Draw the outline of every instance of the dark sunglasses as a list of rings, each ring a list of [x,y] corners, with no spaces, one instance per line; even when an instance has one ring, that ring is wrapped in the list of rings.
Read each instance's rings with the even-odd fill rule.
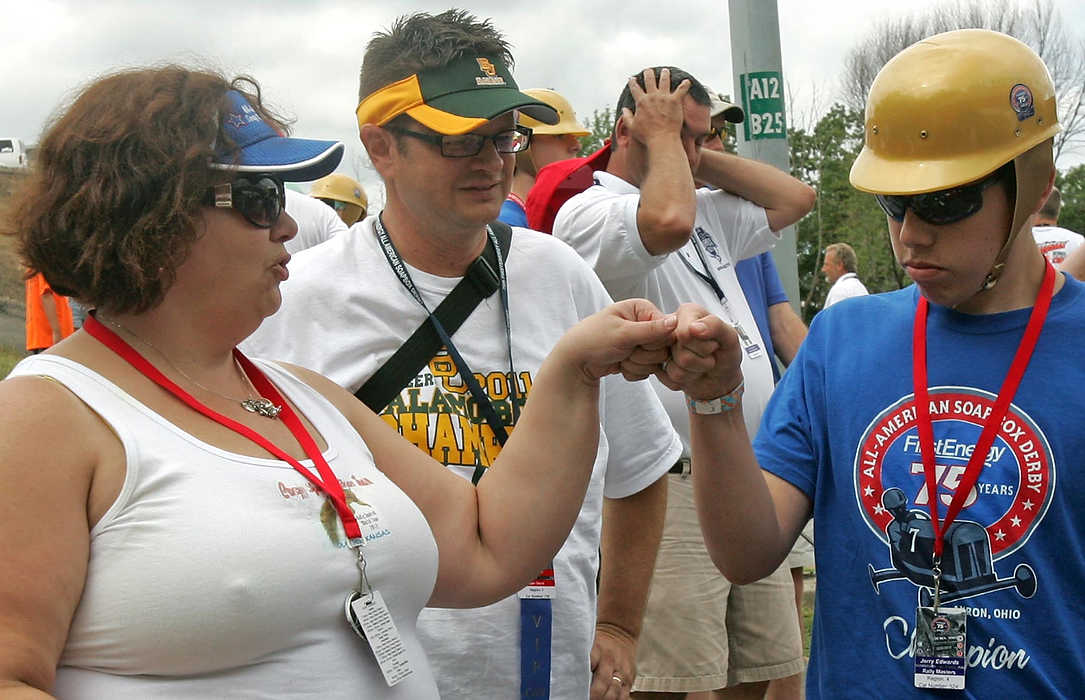
[[[222,208],[232,208],[239,212],[247,221],[260,228],[270,228],[277,222],[285,208],[285,189],[283,181],[269,175],[254,175],[252,176],[239,176],[232,182],[214,186],[209,191],[209,204]]]
[[[338,213],[349,207],[349,203],[343,201],[327,198],[317,198],[323,203],[330,207]]]
[[[497,151],[502,154],[522,152],[530,146],[533,131],[528,127],[520,126],[491,135],[485,135],[472,133],[457,135],[434,134],[418,132],[395,126],[385,126],[386,129],[395,133],[412,137],[439,146],[442,156],[452,158],[471,157],[480,153],[486,141],[493,141]]]
[[[980,181],[966,185],[928,193],[913,195],[890,195],[876,194],[875,198],[883,210],[889,217],[898,222],[903,222],[906,210],[910,208],[917,217],[926,222],[935,225],[945,225],[963,220],[977,213],[983,207],[983,191],[1003,178],[1000,170]]]
[[[707,133],[707,139],[716,138],[722,138],[725,133],[725,129],[722,127],[711,127]]]

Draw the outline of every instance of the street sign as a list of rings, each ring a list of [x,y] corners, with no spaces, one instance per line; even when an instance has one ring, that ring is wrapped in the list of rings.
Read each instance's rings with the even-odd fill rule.
[[[744,125],[745,137],[747,141],[766,139],[786,139],[786,126],[783,93],[783,84],[781,73],[776,71],[764,71],[739,75],[742,94],[742,105],[746,114]]]

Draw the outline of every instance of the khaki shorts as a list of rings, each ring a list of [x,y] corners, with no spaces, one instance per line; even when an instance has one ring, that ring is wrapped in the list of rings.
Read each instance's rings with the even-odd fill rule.
[[[814,557],[813,532],[813,520],[808,520],[786,560],[787,567],[791,569],[798,568],[813,568],[815,561]]]
[[[663,536],[657,560],[637,653],[637,673],[633,691],[674,692],[708,691],[742,683],[763,681],[790,676],[802,672],[804,662],[792,580],[786,563],[767,578],[745,586],[734,586],[721,575],[708,556],[697,520],[690,476],[670,475],[668,482],[668,502]]]

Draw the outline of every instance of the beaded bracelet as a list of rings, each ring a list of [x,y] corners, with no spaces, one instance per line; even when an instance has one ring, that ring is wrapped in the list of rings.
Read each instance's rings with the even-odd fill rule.
[[[725,413],[735,408],[744,392],[744,380],[741,380],[735,388],[726,394],[717,398],[703,401],[688,399],[688,404],[690,412],[695,414],[710,415]]]

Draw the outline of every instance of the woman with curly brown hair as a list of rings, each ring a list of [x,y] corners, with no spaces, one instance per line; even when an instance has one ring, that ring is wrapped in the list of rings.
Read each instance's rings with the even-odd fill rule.
[[[45,353],[25,359],[0,386],[0,562],[0,697],[101,697],[436,697],[435,685],[413,630],[421,606],[470,607],[502,598],[526,583],[558,549],[579,510],[597,447],[599,378],[615,371],[642,378],[658,367],[675,337],[677,318],[664,318],[645,302],[627,302],[590,317],[564,336],[540,371],[524,411],[492,474],[476,488],[418,451],[339,386],[301,368],[247,359],[235,347],[278,307],[289,258],[282,246],[297,230],[283,210],[284,181],[315,179],[335,169],[343,144],[283,137],[252,82],[171,66],[109,75],[86,88],[43,137],[36,171],[10,218],[28,266],[96,310],[82,329]],[[48,432],[55,425],[68,426],[63,440]]]

